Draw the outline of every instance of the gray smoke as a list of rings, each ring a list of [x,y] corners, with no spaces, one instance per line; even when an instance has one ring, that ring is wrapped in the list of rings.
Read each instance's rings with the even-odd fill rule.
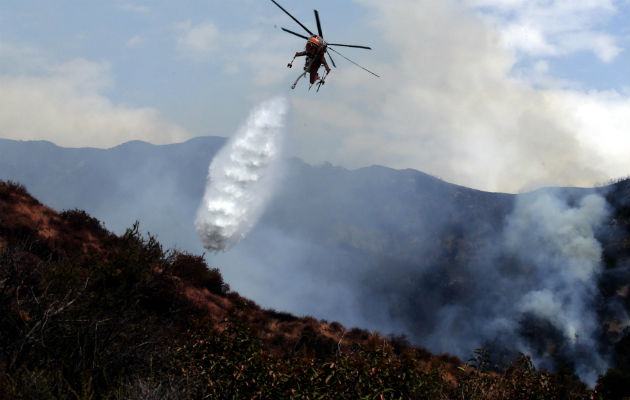
[[[505,251],[516,256],[529,270],[523,282],[523,292],[519,302],[515,303],[515,315],[530,315],[540,320],[548,322],[561,336],[565,355],[575,363],[576,371],[587,383],[594,384],[599,374],[605,371],[607,363],[598,352],[596,336],[600,328],[594,306],[597,290],[598,277],[601,272],[601,246],[595,237],[595,232],[607,215],[607,203],[601,196],[594,194],[584,197],[576,207],[570,207],[562,200],[548,193],[541,193],[533,196],[521,198],[517,203],[514,213],[509,217],[504,235]],[[540,352],[528,346],[533,354]]]
[[[431,346],[446,351],[457,349],[460,354],[469,354],[472,349],[483,347],[503,348],[511,358],[516,350],[531,355],[538,366],[554,369],[558,356],[572,364],[580,377],[592,386],[599,375],[606,371],[608,361],[597,346],[601,327],[595,308],[601,264],[602,249],[594,234],[608,213],[606,200],[599,195],[591,193],[572,205],[559,195],[545,190],[518,196],[513,212],[508,216],[502,234],[480,250],[478,259],[470,268],[476,279],[475,288],[468,304],[446,306],[439,311],[441,321],[430,340]]]
[[[206,189],[195,220],[195,228],[205,248],[212,251],[225,251],[244,238],[257,222],[272,194],[279,161],[285,117],[288,109],[288,102],[283,98],[275,98],[264,102],[254,109],[245,124],[218,153],[210,163]]]

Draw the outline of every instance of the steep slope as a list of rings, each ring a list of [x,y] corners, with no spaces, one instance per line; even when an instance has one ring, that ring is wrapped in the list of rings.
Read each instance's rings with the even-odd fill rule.
[[[106,262],[115,257],[123,240],[131,238],[140,242],[144,240],[139,233],[136,224],[126,232],[127,237],[118,237],[102,228],[99,221],[80,210],[68,210],[59,214],[30,196],[24,187],[16,183],[0,181],[0,251],[6,252],[18,250],[28,257],[33,256],[41,263],[68,259],[74,263],[91,262],[95,257]],[[251,301],[241,297],[236,292],[231,292],[216,269],[211,269],[211,275],[202,257],[174,251],[169,254],[168,271],[156,260],[152,274],[171,274],[167,277],[173,280],[176,289],[197,308],[207,311],[210,321],[220,327],[226,318],[235,317],[257,328],[263,340],[273,349],[272,344],[280,345],[290,341],[298,342],[305,331],[309,331],[314,340],[319,341],[346,347],[355,344],[365,344],[369,332],[357,330],[346,336],[346,329],[337,323],[320,322],[312,318],[300,318],[270,310],[264,310]],[[148,239],[149,246],[157,253],[162,251],[160,245],[152,239]]]

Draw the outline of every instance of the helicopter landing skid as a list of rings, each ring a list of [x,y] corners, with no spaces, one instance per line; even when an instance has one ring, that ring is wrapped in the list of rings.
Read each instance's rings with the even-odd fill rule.
[[[296,86],[299,80],[305,76],[307,72],[306,71],[304,72],[298,76],[298,77],[294,83],[292,84],[291,89],[295,89]]]
[[[316,84],[317,84],[317,88],[316,92],[319,92],[319,90],[321,87],[321,86],[325,84],[325,80],[329,73],[329,71],[327,71],[325,75],[320,79],[319,80]]]

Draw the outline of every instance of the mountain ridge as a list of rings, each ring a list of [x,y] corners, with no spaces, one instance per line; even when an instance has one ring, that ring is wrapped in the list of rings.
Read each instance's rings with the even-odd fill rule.
[[[205,257],[211,264],[219,265],[226,281],[240,293],[267,307],[385,332],[406,333],[412,342],[440,353],[461,346],[457,354],[466,360],[474,349],[493,342],[482,335],[471,342],[444,344],[445,336],[435,334],[445,320],[444,315],[458,309],[464,314],[481,318],[486,305],[478,299],[486,295],[499,296],[498,290],[484,283],[498,279],[497,273],[538,268],[533,263],[514,266],[515,255],[494,247],[507,243],[504,233],[520,202],[538,206],[537,199],[549,195],[562,208],[536,218],[549,218],[555,214],[570,218],[588,210],[580,208],[582,199],[594,193],[620,215],[607,217],[593,238],[602,243],[603,268],[598,290],[598,315],[603,325],[623,303],[629,309],[627,297],[619,296],[628,280],[624,273],[628,260],[628,180],[601,188],[550,188],[519,195],[480,191],[450,184],[416,170],[398,170],[376,166],[352,170],[326,164],[312,166],[298,159],[289,159],[272,201],[256,227],[249,236],[228,253],[209,254]],[[13,154],[14,165],[8,165],[4,154],[0,154],[0,177],[21,181],[35,194],[56,209],[84,209],[104,222],[109,229],[122,234],[132,221],[141,220],[144,228],[170,246],[194,253],[203,252],[192,224],[202,193],[210,160],[226,139],[213,137],[176,145],[155,146],[141,143],[139,152],[123,148],[99,151],[98,156],[79,166],[81,156],[58,161],[54,156],[31,152],[27,143],[21,143],[21,154]],[[605,348],[611,348],[618,337],[602,335]],[[572,343],[568,339],[555,348],[569,348]],[[510,299],[517,304],[527,297]],[[0,146],[0,153],[9,151],[6,146]],[[481,327],[467,335],[477,335]],[[295,281],[303,284],[298,291]],[[557,368],[551,361],[546,367]]]

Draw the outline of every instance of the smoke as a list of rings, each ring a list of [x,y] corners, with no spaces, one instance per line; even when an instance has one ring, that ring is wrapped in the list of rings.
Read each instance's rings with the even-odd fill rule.
[[[528,285],[524,283],[525,292],[516,304],[516,315],[531,316],[549,323],[561,336],[564,355],[575,363],[576,371],[587,383],[594,384],[598,374],[603,373],[608,363],[599,354],[597,346],[597,335],[600,328],[594,304],[598,292],[597,283],[601,268],[602,247],[595,237],[595,232],[607,215],[606,200],[599,195],[591,194],[582,198],[576,207],[571,207],[559,198],[547,193],[541,193],[530,199],[524,197],[517,203],[515,211],[508,220],[505,235],[505,251],[515,255],[529,270]],[[531,349],[535,355],[537,349]]]
[[[596,237],[597,231],[608,214],[607,200],[597,194],[589,194],[579,199],[566,198],[560,193],[545,190],[516,197],[514,211],[507,217],[502,233],[480,250],[478,260],[469,267],[476,283],[467,304],[443,307],[439,313],[441,322],[433,332],[431,343],[446,351],[457,349],[464,355],[479,347],[489,348],[509,359],[514,357],[516,351],[531,354],[537,366],[555,370],[559,362],[571,365],[582,379],[593,386],[599,374],[605,372],[608,362],[599,345],[602,327],[597,314],[598,281],[602,268],[601,260],[602,248]]]
[[[257,222],[272,194],[281,146],[285,115],[288,109],[288,102],[283,98],[275,98],[262,103],[252,111],[245,124],[218,153],[210,163],[206,189],[195,220],[195,228],[205,248],[215,252],[227,250],[244,238]]]

